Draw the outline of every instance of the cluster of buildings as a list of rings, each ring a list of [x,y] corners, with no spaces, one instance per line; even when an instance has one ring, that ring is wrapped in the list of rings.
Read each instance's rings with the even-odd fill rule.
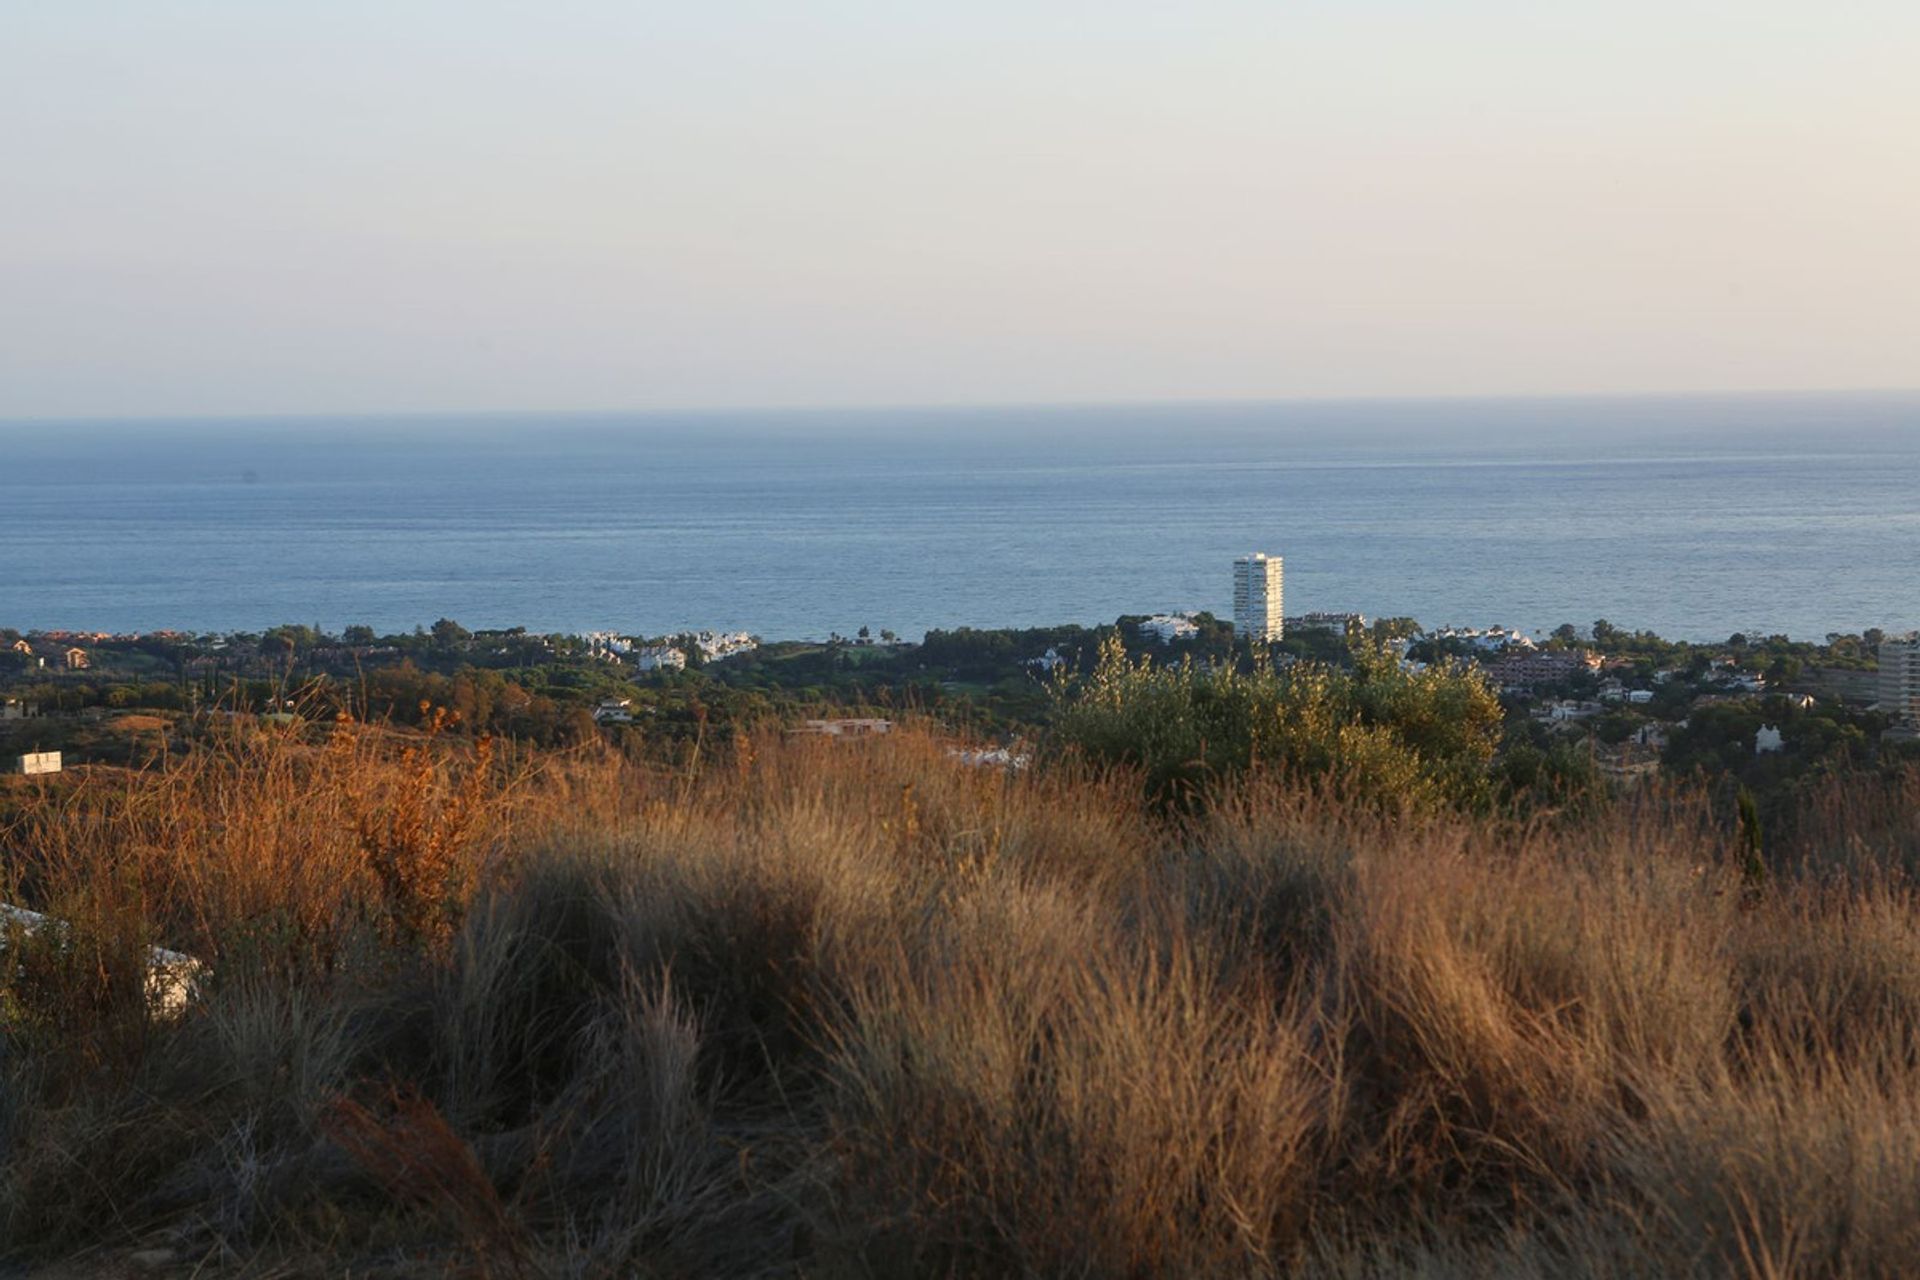
[[[1199,629],[1191,613],[1176,614],[1157,614],[1143,620],[1136,625],[1143,638],[1152,638],[1164,645],[1179,640],[1190,639],[1198,636]]]
[[[630,639],[613,632],[602,631],[586,633],[582,638],[586,642],[589,656],[597,659],[616,662],[630,657],[634,647]]]
[[[1315,611],[1296,617],[1284,618],[1283,630],[1298,633],[1317,633],[1344,636],[1357,629],[1364,630],[1368,624],[1368,619],[1363,615],[1356,613]]]
[[[757,639],[744,631],[732,632],[719,632],[705,630],[690,634],[686,639],[696,647],[706,661],[717,661],[743,653],[750,652],[758,647]]]
[[[40,648],[24,637],[13,642],[8,649],[19,658],[38,668],[45,668],[49,657],[53,658],[62,670],[85,670],[92,664],[87,649],[52,635],[39,636]]]
[[[1538,651],[1523,650],[1508,653],[1487,665],[1486,674],[1489,681],[1505,692],[1528,692],[1539,686],[1558,684],[1578,675],[1599,673],[1604,661],[1598,654],[1582,650]]]
[[[1290,621],[1284,615],[1283,558],[1256,552],[1234,560],[1232,624],[1235,638],[1273,642],[1283,638]],[[1201,631],[1192,612],[1154,614],[1135,624],[1141,637],[1166,644],[1198,637]],[[1348,621],[1359,615],[1339,614],[1310,614],[1304,619],[1290,620],[1311,629],[1345,630]]]
[[[670,644],[643,646],[633,651],[633,661],[637,670],[643,672],[666,672],[683,671],[687,665],[687,655],[682,649]]]
[[[1599,700],[1604,703],[1635,705],[1646,705],[1653,701],[1654,691],[1646,689],[1629,688],[1618,678],[1609,678],[1601,683],[1598,693]]]
[[[706,662],[716,661],[755,650],[759,640],[745,632],[724,632],[704,630],[676,638],[676,642],[647,645],[629,637],[610,632],[592,632],[582,637],[587,643],[590,656],[613,662],[631,662],[639,672],[678,672],[686,669],[689,648],[698,652]]]
[[[1536,648],[1535,642],[1520,630],[1496,626],[1481,628],[1447,626],[1424,632],[1426,639],[1442,642],[1452,642],[1482,653],[1495,653],[1518,649],[1529,650]]]

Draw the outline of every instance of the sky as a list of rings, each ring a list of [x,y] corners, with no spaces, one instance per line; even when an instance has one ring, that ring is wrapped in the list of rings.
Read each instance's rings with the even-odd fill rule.
[[[148,415],[1144,401],[1913,387],[1920,377],[1920,8],[1910,0],[1583,1],[949,0],[515,0],[0,0],[0,419]]]

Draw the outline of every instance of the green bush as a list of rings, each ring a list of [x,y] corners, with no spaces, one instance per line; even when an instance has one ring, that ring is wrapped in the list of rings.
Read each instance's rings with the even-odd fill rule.
[[[1477,673],[1438,665],[1422,671],[1407,670],[1390,648],[1357,639],[1349,668],[1300,662],[1280,672],[1262,661],[1250,672],[1185,664],[1164,667],[1130,659],[1114,639],[1103,644],[1097,664],[1087,677],[1058,686],[1054,745],[1098,763],[1139,769],[1151,800],[1164,809],[1193,812],[1220,785],[1256,767],[1327,780],[1340,790],[1364,802],[1423,810],[1452,806],[1480,808],[1490,797],[1489,768],[1497,747],[1502,717],[1497,699]]]

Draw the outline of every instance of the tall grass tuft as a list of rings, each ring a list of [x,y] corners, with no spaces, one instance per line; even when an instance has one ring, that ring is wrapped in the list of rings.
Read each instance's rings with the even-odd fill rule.
[[[151,768],[28,792],[3,841],[7,899],[65,920],[61,934],[9,940],[0,993],[0,1252],[11,1263],[166,1246],[213,1269],[375,1271],[395,1260],[504,1275],[1888,1275],[1910,1268],[1920,1172],[1920,904],[1908,875],[1920,780],[1821,791],[1794,821],[1769,824],[1762,880],[1738,829],[1700,793],[1656,790],[1558,815],[1500,816],[1469,801],[1431,748],[1442,688],[1280,692],[1279,678],[1108,670],[1170,719],[1128,753],[1134,694],[1088,711],[1065,749],[1029,771],[980,768],[925,725],[856,744],[756,735],[706,751],[699,766],[655,770],[591,748],[543,755],[360,724],[265,730],[236,723]],[[1319,770],[1251,735],[1317,733],[1285,723],[1323,698],[1407,765],[1435,802],[1388,803],[1383,771]],[[165,1016],[142,996],[145,947],[187,950],[208,966],[191,1006]]]

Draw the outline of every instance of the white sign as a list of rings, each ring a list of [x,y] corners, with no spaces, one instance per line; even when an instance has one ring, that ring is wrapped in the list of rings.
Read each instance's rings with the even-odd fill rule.
[[[62,753],[57,751],[22,755],[19,759],[19,772],[29,775],[61,773],[62,769]]]

